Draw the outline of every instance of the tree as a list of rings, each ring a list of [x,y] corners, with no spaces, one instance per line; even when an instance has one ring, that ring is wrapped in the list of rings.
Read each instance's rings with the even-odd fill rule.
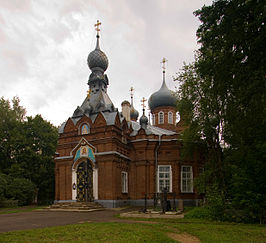
[[[0,163],[0,172],[4,173],[17,182],[17,179],[26,179],[35,185],[38,192],[38,202],[44,202],[46,203],[52,200],[54,196],[54,165],[53,158],[55,151],[58,137],[57,130],[53,125],[43,119],[39,114],[34,117],[25,117],[25,109],[19,105],[19,99],[15,97],[12,101],[12,107],[8,100],[0,99],[0,117],[4,119],[0,119]]]
[[[196,61],[192,66],[188,66],[178,75],[177,79],[181,80],[180,99],[180,108],[187,106],[189,110],[184,112],[188,117],[189,133],[199,136],[206,145],[208,158],[213,164],[210,175],[216,175],[218,187],[227,199],[231,199],[234,207],[240,209],[249,211],[249,217],[262,218],[266,200],[265,194],[266,188],[265,178],[266,170],[265,160],[266,156],[266,125],[266,115],[265,96],[266,92],[265,71],[265,50],[264,46],[266,42],[265,23],[265,9],[264,2],[260,0],[217,0],[210,6],[205,6],[194,13],[200,19],[201,24],[197,32],[198,41],[201,45],[197,53]]]

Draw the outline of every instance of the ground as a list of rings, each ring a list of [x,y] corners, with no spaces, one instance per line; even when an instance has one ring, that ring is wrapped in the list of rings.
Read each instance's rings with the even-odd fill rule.
[[[56,212],[42,211],[22,212],[26,210],[20,210],[20,212],[10,213],[10,211],[0,211],[0,242],[84,242],[160,242],[179,242],[183,243],[190,242],[242,242],[266,242],[266,227],[259,225],[250,225],[203,221],[197,220],[196,221],[177,218],[160,219],[150,218],[122,218],[117,216],[122,214],[126,215],[133,208],[126,208],[122,209],[117,209],[89,212]]]

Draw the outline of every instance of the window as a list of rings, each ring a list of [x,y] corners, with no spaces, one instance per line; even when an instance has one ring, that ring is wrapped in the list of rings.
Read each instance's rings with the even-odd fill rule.
[[[158,124],[163,124],[164,122],[164,112],[160,111],[158,115]]]
[[[181,192],[188,193],[194,192],[193,191],[193,175],[192,166],[181,166]]]
[[[152,114],[152,125],[155,125],[155,114]]]
[[[124,171],[123,170],[121,174],[122,186],[122,193],[128,193],[128,173]]]
[[[168,122],[169,124],[173,124],[173,113],[172,112],[168,112]]]
[[[171,166],[169,165],[159,165],[158,168],[158,192],[162,192],[164,188],[167,188],[168,192],[172,192],[172,173]]]
[[[82,135],[87,134],[89,134],[89,128],[88,124],[84,124],[81,126],[81,130],[80,131],[82,132],[80,132]]]

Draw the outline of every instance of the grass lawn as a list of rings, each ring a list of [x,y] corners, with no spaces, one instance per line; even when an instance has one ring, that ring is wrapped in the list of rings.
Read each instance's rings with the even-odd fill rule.
[[[139,224],[135,223],[131,224],[121,223],[82,223],[84,224],[79,224],[46,228],[42,229],[27,230],[23,231],[19,231],[7,233],[0,233],[0,242],[97,242],[118,242],[164,242],[176,242],[167,237],[164,231],[160,231],[157,224],[155,228],[150,224]]]
[[[143,223],[138,222],[134,223],[87,223],[38,229],[11,232],[7,233],[0,233],[0,242],[119,242],[176,242],[167,236],[168,233],[174,233],[179,234],[186,232],[199,238],[203,242],[228,242],[232,243],[259,242],[266,242],[266,227],[259,225],[252,225],[212,222],[205,221],[180,219],[176,220],[171,219],[150,219],[149,221],[157,222],[156,224],[151,222]],[[141,220],[139,217],[137,220]]]

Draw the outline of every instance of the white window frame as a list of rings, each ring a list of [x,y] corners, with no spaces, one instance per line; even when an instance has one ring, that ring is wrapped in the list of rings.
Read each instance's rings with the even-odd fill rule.
[[[161,110],[158,114],[158,124],[164,124],[164,112],[162,111]]]
[[[128,193],[128,173],[124,171],[122,171],[121,174],[121,179],[122,193]]]
[[[164,181],[164,188],[165,186],[165,181],[169,180],[169,191],[167,192],[172,192],[172,170],[171,165],[158,165],[157,183],[157,192],[163,192],[160,189],[160,180]],[[160,178],[160,174],[166,174],[167,172],[160,171],[160,168],[167,168],[165,167],[169,168],[169,177],[166,177],[164,176]]]
[[[181,165],[181,192],[184,193],[193,193],[193,170],[192,166],[187,165],[183,165],[182,167]],[[185,168],[189,168],[189,171],[184,171]],[[190,185],[190,189],[189,187]]]
[[[155,125],[155,114],[152,114],[152,125]]]
[[[173,124],[173,114],[170,110],[168,113],[168,122],[169,124]]]

